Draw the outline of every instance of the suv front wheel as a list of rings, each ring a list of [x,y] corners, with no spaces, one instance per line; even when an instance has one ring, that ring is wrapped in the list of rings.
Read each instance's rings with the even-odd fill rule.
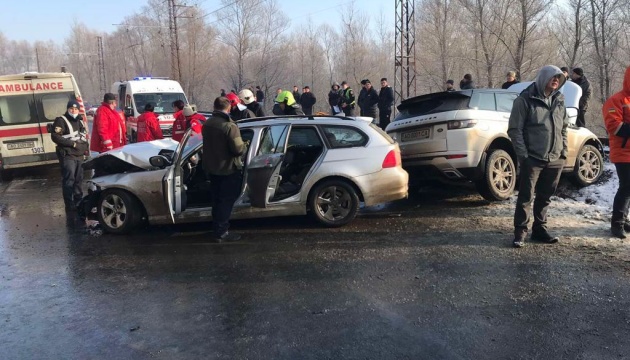
[[[476,187],[480,194],[488,201],[501,201],[506,200],[511,196],[514,191],[516,182],[516,170],[514,162],[510,155],[506,151],[499,149],[490,149],[487,154],[484,170],[482,178],[476,181]]]

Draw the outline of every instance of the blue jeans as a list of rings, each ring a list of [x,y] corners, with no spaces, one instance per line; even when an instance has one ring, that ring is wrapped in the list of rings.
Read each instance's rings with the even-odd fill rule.
[[[229,231],[229,221],[234,204],[240,195],[242,186],[242,175],[240,171],[229,175],[209,175],[211,192],[213,199],[212,214],[213,232],[216,237],[220,237]]]

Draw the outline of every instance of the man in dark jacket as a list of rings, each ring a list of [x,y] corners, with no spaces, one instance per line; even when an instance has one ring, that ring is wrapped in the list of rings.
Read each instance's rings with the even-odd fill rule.
[[[557,66],[548,65],[543,67],[538,73],[536,80],[515,99],[509,121],[508,134],[511,139],[518,158],[520,170],[520,183],[514,218],[514,235],[513,246],[518,247],[524,246],[529,220],[529,209],[536,191],[533,210],[533,222],[531,239],[547,243],[555,243],[560,239],[550,235],[547,230],[547,209],[550,203],[550,199],[557,187],[567,154],[567,131],[568,119],[564,102],[564,96],[558,91],[567,80]]]
[[[365,80],[361,80],[361,89],[357,99],[357,104],[359,105],[360,111],[360,116],[365,116],[365,113],[364,109],[365,105],[362,103],[364,103],[367,92],[366,87],[366,83],[368,80],[363,79]]]
[[[506,76],[506,82],[503,83],[501,88],[503,89],[507,89],[511,86],[520,82],[516,79],[516,72],[514,71],[509,71]]]
[[[265,97],[264,93],[261,89],[260,86],[256,86],[256,102],[261,106],[259,107],[264,108],[264,101]]]
[[[279,93],[275,100],[275,104],[272,110],[274,115],[305,115],[301,107],[295,100],[292,93],[288,89]]]
[[[237,121],[256,117],[256,115],[244,105],[242,104],[240,99],[236,93],[230,93],[225,96],[230,101],[231,107],[230,116],[233,121]]]
[[[240,234],[229,234],[229,221],[234,204],[240,195],[242,183],[242,170],[243,166],[241,158],[248,146],[243,142],[239,128],[231,119],[229,115],[231,107],[229,100],[223,96],[214,100],[214,110],[210,118],[202,125],[203,149],[203,168],[210,183],[213,201],[212,212],[212,219],[214,235],[217,242],[240,240]]]
[[[475,89],[475,84],[473,80],[472,79],[472,75],[470,74],[465,74],[463,79],[460,82],[460,89],[462,90]]]
[[[579,111],[576,123],[577,127],[586,127],[585,122],[585,114],[588,108],[588,104],[592,95],[592,89],[590,83],[585,76],[582,68],[574,68],[571,76],[574,83],[578,85],[582,88],[582,95],[579,101]]]
[[[390,122],[392,107],[394,103],[394,93],[392,88],[388,84],[387,78],[381,78],[381,89],[379,93],[378,101],[379,117],[379,126],[384,130]]]
[[[300,102],[301,95],[297,86],[295,85],[294,85],[292,94],[296,102],[299,104]]]
[[[330,106],[331,110],[331,115],[335,115],[341,112],[341,109],[340,104],[342,95],[339,84],[336,82],[334,82],[331,87],[331,91],[328,94],[328,102]]]
[[[313,106],[314,106],[316,102],[316,98],[314,94],[310,91],[310,87],[309,86],[305,86],[302,93],[300,103],[302,107],[303,111],[305,115],[312,115],[313,113]]]
[[[62,192],[65,205],[66,211],[75,211],[83,197],[82,187],[83,173],[83,163],[89,153],[87,138],[87,132],[83,122],[83,117],[79,114],[80,106],[76,100],[72,100],[67,103],[67,111],[61,116],[56,118],[52,126],[51,139],[57,145],[56,152],[61,167],[62,177]]]
[[[377,107],[379,99],[378,93],[372,86],[370,80],[366,79],[365,82],[365,95],[362,104],[361,104],[363,115],[364,116],[372,118],[377,118]]]
[[[255,101],[255,97],[252,91],[248,89],[244,89],[239,92],[238,96],[242,104],[247,107],[247,110],[251,111],[254,115],[254,117],[264,117],[265,115],[263,108],[259,102]]]

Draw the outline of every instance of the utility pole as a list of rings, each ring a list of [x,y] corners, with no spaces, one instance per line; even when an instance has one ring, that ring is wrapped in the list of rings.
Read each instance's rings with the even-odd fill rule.
[[[179,81],[178,74],[178,69],[177,54],[175,40],[175,26],[174,22],[175,14],[175,6],[174,4],[175,0],[168,0],[169,29],[170,45],[171,55],[170,53],[171,63],[171,77],[175,80]]]
[[[177,8],[181,6],[176,3],[176,0],[168,0],[169,20],[169,29],[171,53],[171,77],[175,80],[180,81],[181,79],[180,57],[179,50],[178,34],[177,23]]]
[[[104,61],[103,40],[101,36],[97,36],[98,48],[98,57],[99,77],[100,89],[101,93],[103,93],[107,92],[106,83],[105,68]]]
[[[394,82],[395,100],[395,104],[410,97],[416,96],[416,76],[415,29],[415,0],[395,0],[396,14],[395,43],[395,78]]]

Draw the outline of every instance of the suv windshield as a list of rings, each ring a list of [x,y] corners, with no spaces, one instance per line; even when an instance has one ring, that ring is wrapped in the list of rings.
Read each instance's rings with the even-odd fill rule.
[[[181,100],[187,103],[185,97],[183,93],[144,93],[140,94],[134,94],[133,96],[136,109],[139,113],[142,113],[146,104],[151,102],[154,106],[154,111],[156,114],[175,113],[172,107],[172,103],[177,100]]]
[[[471,98],[470,94],[467,94],[456,92],[445,93],[436,93],[420,97],[401,104],[398,108],[399,112],[394,121],[398,121],[413,117],[448,111],[469,109],[469,103]]]

